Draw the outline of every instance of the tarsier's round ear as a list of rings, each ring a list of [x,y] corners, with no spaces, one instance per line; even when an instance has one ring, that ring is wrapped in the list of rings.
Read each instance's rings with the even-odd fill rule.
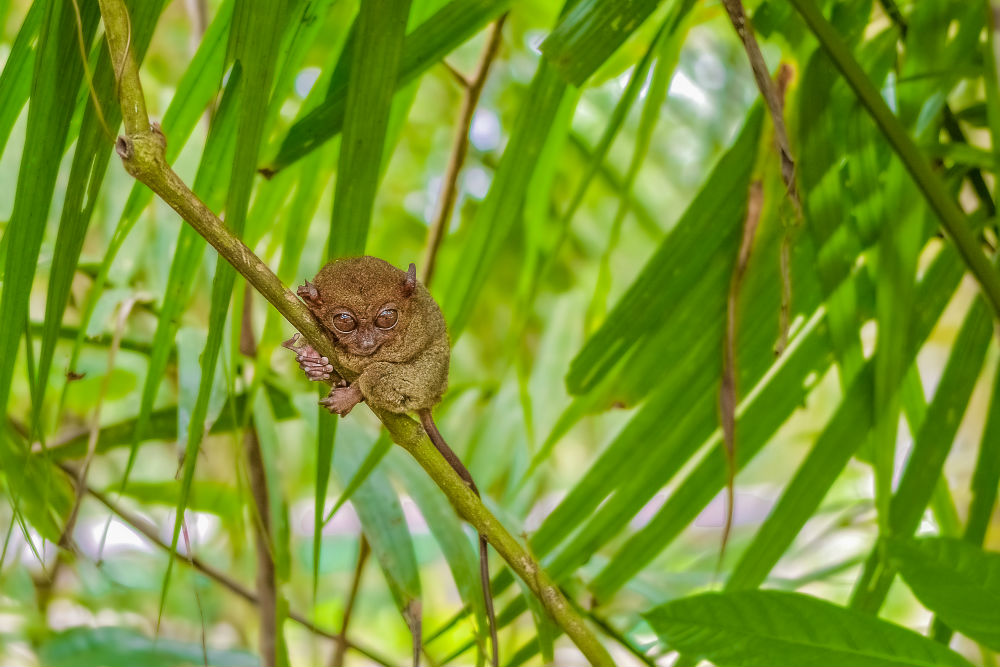
[[[404,294],[409,297],[414,291],[416,284],[416,268],[414,263],[410,263],[406,277],[404,281],[403,288]]]

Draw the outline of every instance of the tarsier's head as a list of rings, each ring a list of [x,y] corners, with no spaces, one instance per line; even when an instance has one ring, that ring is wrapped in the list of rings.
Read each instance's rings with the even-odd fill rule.
[[[405,272],[378,258],[366,256],[336,260],[324,266],[314,279],[315,297],[308,282],[299,292],[310,304],[313,311],[342,347],[350,354],[362,357],[374,355],[379,349],[390,348],[404,337],[413,313],[414,294],[417,287],[414,264],[410,264],[409,271]]]

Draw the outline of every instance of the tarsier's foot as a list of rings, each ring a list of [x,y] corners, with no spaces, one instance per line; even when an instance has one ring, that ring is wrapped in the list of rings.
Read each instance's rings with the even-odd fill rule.
[[[316,286],[314,284],[307,280],[303,285],[297,288],[297,293],[313,311],[323,305],[323,301]]]
[[[298,332],[292,338],[282,343],[282,346],[295,352],[297,361],[302,371],[306,374],[307,378],[313,381],[322,381],[331,379],[334,368],[327,357],[319,355],[317,351],[306,343],[297,344],[301,336]]]
[[[355,384],[333,388],[326,398],[320,400],[319,403],[327,408],[330,412],[345,416],[350,412],[352,408],[363,400],[363,398],[360,388]]]

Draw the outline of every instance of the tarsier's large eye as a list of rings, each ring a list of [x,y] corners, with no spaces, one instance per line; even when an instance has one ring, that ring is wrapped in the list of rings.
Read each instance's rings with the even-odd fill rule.
[[[393,328],[396,324],[398,320],[398,310],[386,308],[382,310],[375,319],[375,324],[378,328],[387,330]]]
[[[348,333],[354,331],[357,326],[357,321],[349,314],[344,312],[333,315],[333,325],[336,330],[342,333]]]

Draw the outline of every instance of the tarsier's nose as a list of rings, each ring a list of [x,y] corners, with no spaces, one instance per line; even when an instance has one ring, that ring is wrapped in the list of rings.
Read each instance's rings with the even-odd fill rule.
[[[363,331],[359,337],[359,344],[360,348],[364,351],[372,351],[375,347],[375,342],[374,337],[371,332]]]

